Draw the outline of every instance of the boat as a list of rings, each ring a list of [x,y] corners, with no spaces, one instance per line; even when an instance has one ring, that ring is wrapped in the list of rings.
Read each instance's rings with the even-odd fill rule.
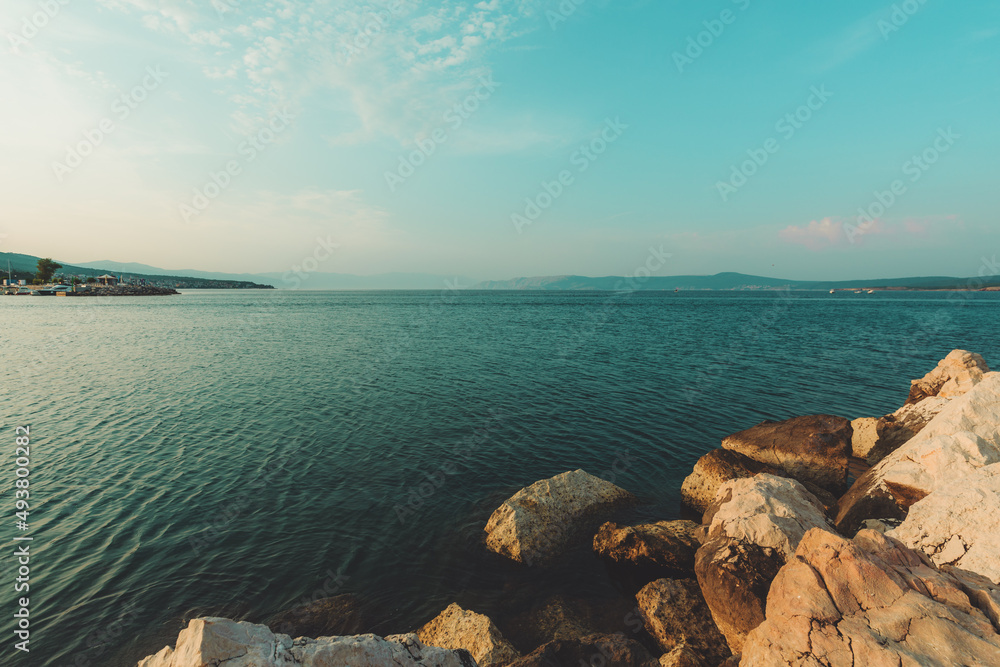
[[[21,296],[34,295],[36,292],[26,288],[22,288],[13,294],[16,296]]]
[[[828,292],[831,294],[835,294],[836,290],[834,289],[832,289]]]
[[[867,294],[873,294],[874,292],[874,290],[870,289],[868,291],[867,289]]]

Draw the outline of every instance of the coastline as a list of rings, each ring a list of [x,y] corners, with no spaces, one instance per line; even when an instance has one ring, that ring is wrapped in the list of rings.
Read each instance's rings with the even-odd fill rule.
[[[254,665],[274,665],[279,654],[299,664],[400,664],[513,665],[572,664],[595,655],[612,665],[788,665],[786,650],[790,641],[809,640],[809,633],[788,620],[784,581],[797,581],[803,562],[824,578],[826,590],[854,589],[882,576],[885,587],[902,577],[968,592],[964,608],[953,600],[928,599],[969,621],[944,628],[956,642],[972,632],[983,665],[1000,653],[1000,628],[995,617],[1000,600],[995,559],[981,557],[975,533],[981,521],[959,537],[966,554],[940,563],[941,544],[955,544],[953,533],[929,540],[926,535],[941,531],[941,500],[969,485],[993,485],[991,462],[1000,460],[999,414],[991,407],[1000,393],[1000,374],[992,373],[979,356],[956,350],[923,378],[913,381],[907,403],[893,414],[852,421],[821,414],[760,424],[724,439],[721,447],[700,458],[681,490],[686,505],[702,516],[702,521],[660,521],[632,526],[603,523],[616,509],[636,502],[627,490],[578,470],[534,483],[511,496],[489,517],[483,548],[524,567],[558,567],[558,557],[570,544],[589,541],[600,558],[644,581],[631,609],[617,610],[622,631],[614,633],[568,606],[545,602],[524,624],[538,629],[536,646],[514,645],[504,636],[524,633],[454,604],[413,633],[384,637],[356,634],[370,631],[353,594],[322,598],[292,609],[260,626],[211,617],[194,619],[178,638],[176,651],[168,647],[138,663],[143,667],[188,667],[190,655],[209,663],[218,637],[236,641]],[[829,641],[859,646],[880,640],[892,651],[915,651],[933,664],[946,664],[926,646],[850,626]],[[889,594],[881,612],[927,622],[916,607],[906,607]],[[976,556],[959,572],[947,567],[976,550]],[[914,471],[908,461],[919,451],[925,468]],[[867,576],[859,581],[844,564],[863,567]],[[994,609],[993,630],[972,620],[990,619],[989,609]],[[981,456],[968,455],[972,436]],[[819,590],[806,602],[823,605]],[[822,559],[835,552],[837,568]],[[984,508],[1000,516],[1000,506]]]

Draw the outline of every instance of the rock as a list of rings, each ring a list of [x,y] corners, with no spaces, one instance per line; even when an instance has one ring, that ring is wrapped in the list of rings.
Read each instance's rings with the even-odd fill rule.
[[[879,437],[877,429],[880,420],[876,418],[860,418],[852,421],[852,456],[858,458],[865,459],[870,451],[876,446]]]
[[[364,635],[315,639],[300,638],[293,641],[288,635],[272,633],[266,626],[211,617],[193,619],[186,628],[180,632],[175,650],[168,647],[138,663],[138,667],[204,667],[223,664],[227,667],[337,667],[348,665],[363,665],[393,667],[476,667],[475,661],[467,651],[424,647],[413,634],[394,642],[372,635]]]
[[[901,521],[892,519],[868,519],[863,522],[862,529],[873,530],[877,532],[885,534],[897,527],[902,523]]]
[[[776,550],[721,536],[708,542],[698,549],[695,568],[699,585],[716,625],[725,637],[733,654],[741,654],[746,635],[764,621],[767,595],[772,582],[785,561]]]
[[[662,521],[656,523],[622,527],[610,521],[601,526],[593,541],[593,548],[600,556],[619,564],[629,564],[642,567],[653,567],[682,572],[693,572],[695,553],[700,545],[695,535],[698,525],[690,521]]]
[[[359,600],[352,594],[343,594],[337,596],[321,599],[309,604],[292,608],[269,618],[265,624],[275,632],[293,637],[317,637],[351,635],[360,633],[364,629],[360,604]]]
[[[683,482],[681,493],[683,503],[703,514],[714,502],[719,488],[723,483],[735,479],[752,477],[760,473],[782,474],[778,468],[758,462],[740,453],[726,449],[716,449],[702,456],[695,465],[692,472]]]
[[[965,394],[983,379],[989,368],[981,355],[962,350],[954,350],[939,362],[938,366],[921,379],[912,381],[907,404],[918,403],[927,397],[939,396],[943,398],[954,398]]]
[[[692,580],[659,579],[645,586],[636,596],[647,629],[663,650],[669,653],[680,645],[685,645],[710,665],[716,665],[731,655],[724,638],[714,622],[697,583]]]
[[[926,426],[951,400],[939,397],[931,397],[914,404],[907,404],[895,412],[878,420],[876,429],[878,438],[864,458],[869,465],[874,465],[910,440]]]
[[[670,653],[665,654],[660,658],[659,663],[660,667],[707,667],[705,662],[691,649],[684,644],[680,644],[673,649]]]
[[[937,566],[949,565],[982,575],[1000,585],[1000,549],[997,544],[1000,534],[1000,463],[981,468],[974,473],[932,493],[912,506],[903,524],[887,534],[909,547],[924,552]]]
[[[741,655],[734,655],[729,658],[719,665],[718,667],[740,667],[741,659]]]
[[[488,548],[497,553],[528,565],[547,561],[561,552],[572,538],[591,522],[614,509],[635,502],[635,496],[622,489],[579,469],[537,482],[519,491],[506,501],[491,515],[486,527]]]
[[[875,531],[862,531],[851,541],[820,529],[812,530],[802,539],[795,558],[780,570],[768,595],[766,621],[747,636],[740,667],[830,666],[903,667],[1000,667],[1000,636],[986,611],[999,608],[1000,592],[972,574],[963,578],[936,569],[924,556]]]
[[[835,523],[841,534],[850,535],[857,531],[865,519],[904,519],[909,507],[937,489],[971,474],[977,469],[1000,461],[1000,373],[990,373],[967,394],[954,399],[913,438],[863,474],[839,501]]]
[[[754,478],[733,480],[721,486],[715,505],[706,512],[707,540],[727,537],[775,550],[785,561],[793,555],[800,539],[809,529],[817,527],[830,528],[821,503],[796,480],[761,473]]]
[[[624,633],[627,637],[639,632],[644,628],[640,613],[633,598],[587,599],[555,595],[538,604],[533,608],[510,619],[502,627],[504,634],[514,646],[526,654],[549,642],[557,640],[576,640],[591,635],[610,635]]]
[[[489,617],[462,609],[459,605],[453,603],[438,616],[418,630],[415,634],[424,645],[450,649],[465,649],[471,654],[480,667],[501,667],[520,658],[520,653],[505,639]]]
[[[595,634],[578,639],[568,639],[556,640],[545,644],[526,656],[510,664],[510,667],[541,667],[590,665],[603,665],[619,667],[655,667],[658,663],[641,644],[620,634],[606,635]]]
[[[852,431],[851,422],[843,418],[826,415],[796,417],[782,422],[765,421],[751,428],[729,436],[722,441],[723,448],[741,453],[757,461],[782,469],[790,476],[801,481],[810,482],[836,493],[842,492],[847,487],[848,471],[848,461],[852,445]]]

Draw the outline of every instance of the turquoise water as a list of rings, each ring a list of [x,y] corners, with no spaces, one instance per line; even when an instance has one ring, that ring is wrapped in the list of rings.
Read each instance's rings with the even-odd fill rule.
[[[361,598],[380,633],[410,631],[455,600],[503,620],[556,591],[598,601],[628,600],[632,587],[582,548],[550,573],[513,566],[484,551],[481,530],[492,510],[517,488],[568,469],[584,468],[636,493],[644,502],[632,518],[677,518],[680,483],[698,456],[717,446],[722,436],[758,422],[808,413],[831,413],[851,418],[885,414],[904,402],[911,378],[920,377],[951,349],[964,346],[1000,364],[995,333],[1000,295],[983,293],[793,294],[761,293],[219,292],[141,299],[2,299],[3,491],[0,565],[2,665],[127,665],[173,641],[186,618],[207,613],[259,620],[316,593],[351,592]],[[14,516],[14,427],[31,425],[31,660],[13,651]]]

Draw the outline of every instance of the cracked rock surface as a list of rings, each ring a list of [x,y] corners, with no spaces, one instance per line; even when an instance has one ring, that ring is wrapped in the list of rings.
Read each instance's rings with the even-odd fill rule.
[[[580,470],[563,473],[548,479],[539,481],[519,491],[501,505],[491,516],[485,528],[488,548],[497,553],[529,565],[544,562],[559,554],[576,534],[590,521],[618,507],[634,503],[636,498],[630,493],[606,481]]]
[[[514,661],[520,657],[520,653],[506,640],[490,618],[484,615],[465,610],[454,602],[434,619],[418,630],[416,634],[423,644],[449,649],[465,649],[469,651],[480,667],[501,667]]]
[[[865,529],[851,541],[820,529],[812,530],[801,540],[795,558],[781,569],[768,596],[765,622],[747,636],[740,667],[1000,667],[1000,636],[997,625],[1000,591],[980,576],[938,570],[927,557],[880,533]]]
[[[980,469],[973,474],[931,494],[911,507],[906,520],[889,534],[909,547],[924,552],[936,565],[950,565],[985,576],[995,583],[1000,583],[1000,510],[1000,464],[994,464]]]
[[[700,458],[696,463],[691,474],[684,480],[681,491],[682,502],[703,514],[714,502],[719,488],[726,482],[736,479],[752,477],[760,473],[782,474],[778,468],[754,460],[740,453],[720,448],[709,452]]]
[[[979,383],[990,370],[984,359],[981,355],[958,349],[948,354],[935,368],[922,378],[911,382],[911,388],[907,404],[917,403],[928,397],[954,398],[966,393]]]
[[[648,584],[636,596],[646,628],[662,649],[668,653],[683,645],[708,664],[717,665],[731,655],[725,639],[716,625],[702,595],[697,582],[689,579],[679,580],[663,578]]]
[[[477,667],[476,662],[467,651],[424,646],[415,635],[399,636],[393,639],[383,639],[374,635],[364,635],[315,639],[301,638],[294,641],[286,635],[273,633],[265,626],[212,617],[194,619],[179,635],[175,648],[166,647],[159,652],[140,661],[137,667],[342,667],[354,665],[372,667]]]
[[[593,546],[595,552],[602,557],[619,564],[628,564],[644,567],[655,567],[674,571],[691,572],[694,568],[695,553],[700,545],[695,535],[698,525],[690,521],[679,520],[620,527],[613,522],[604,523],[594,537]]]

